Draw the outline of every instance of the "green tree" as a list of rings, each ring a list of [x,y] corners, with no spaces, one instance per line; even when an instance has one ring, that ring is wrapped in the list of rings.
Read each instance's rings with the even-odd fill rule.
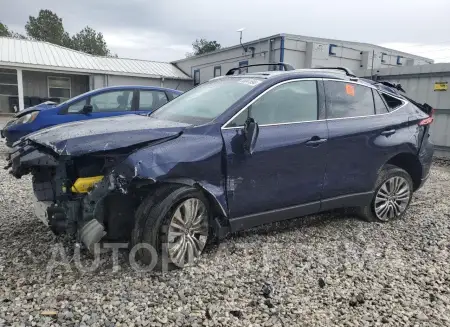
[[[185,55],[190,56],[195,55],[199,55],[215,51],[221,49],[221,45],[218,42],[214,41],[208,41],[205,39],[196,39],[192,44],[193,49],[193,53],[188,53]]]
[[[7,26],[2,23],[0,23],[0,36],[5,37],[10,37],[11,35],[11,34]]]
[[[65,31],[62,19],[50,10],[40,10],[37,17],[29,16],[29,20],[25,27],[28,36],[32,39],[40,41],[44,41],[63,46],[76,50],[95,55],[106,56],[112,56],[105,41],[102,33],[96,31],[88,26],[73,36],[71,37],[68,32]]]
[[[26,34],[31,38],[40,41],[44,41],[55,44],[70,47],[70,38],[69,34],[65,30],[62,21],[56,14],[49,10],[40,10],[37,17],[29,16],[29,19],[25,26]]]
[[[111,53],[107,46],[102,33],[96,31],[87,25],[85,28],[71,38],[71,48],[87,53],[95,55],[104,56],[111,56]]]
[[[6,24],[0,23],[0,37],[10,37],[22,39],[26,39],[27,38],[19,33],[14,32],[10,30],[9,29]]]

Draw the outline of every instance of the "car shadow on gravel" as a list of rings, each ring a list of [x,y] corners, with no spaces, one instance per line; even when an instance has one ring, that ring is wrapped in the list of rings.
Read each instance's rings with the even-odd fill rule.
[[[330,225],[341,224],[345,222],[361,223],[363,221],[348,210],[343,210],[339,209],[302,217],[292,219],[269,224],[264,225],[247,230],[238,232],[231,235],[232,238],[244,238],[251,235],[276,235],[280,233],[290,232],[294,230],[306,230],[318,227],[323,228]]]

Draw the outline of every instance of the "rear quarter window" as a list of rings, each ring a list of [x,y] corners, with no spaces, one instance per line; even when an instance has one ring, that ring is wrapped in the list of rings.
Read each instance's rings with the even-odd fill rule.
[[[388,109],[387,109],[386,105],[380,95],[376,90],[373,90],[374,101],[376,114],[381,114],[388,113]]]
[[[397,98],[391,96],[385,93],[382,93],[382,96],[386,103],[389,108],[389,111],[395,110],[397,108],[403,105],[403,101]]]

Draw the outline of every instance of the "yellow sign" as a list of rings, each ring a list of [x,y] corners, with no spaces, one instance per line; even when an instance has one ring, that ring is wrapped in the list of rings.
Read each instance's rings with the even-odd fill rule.
[[[448,82],[435,82],[434,87],[434,91],[447,91],[448,89]]]

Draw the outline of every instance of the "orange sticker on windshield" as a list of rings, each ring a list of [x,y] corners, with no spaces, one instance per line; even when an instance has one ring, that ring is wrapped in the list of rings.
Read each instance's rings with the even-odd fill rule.
[[[354,85],[350,84],[346,84],[346,93],[351,96],[355,96],[355,90]]]

